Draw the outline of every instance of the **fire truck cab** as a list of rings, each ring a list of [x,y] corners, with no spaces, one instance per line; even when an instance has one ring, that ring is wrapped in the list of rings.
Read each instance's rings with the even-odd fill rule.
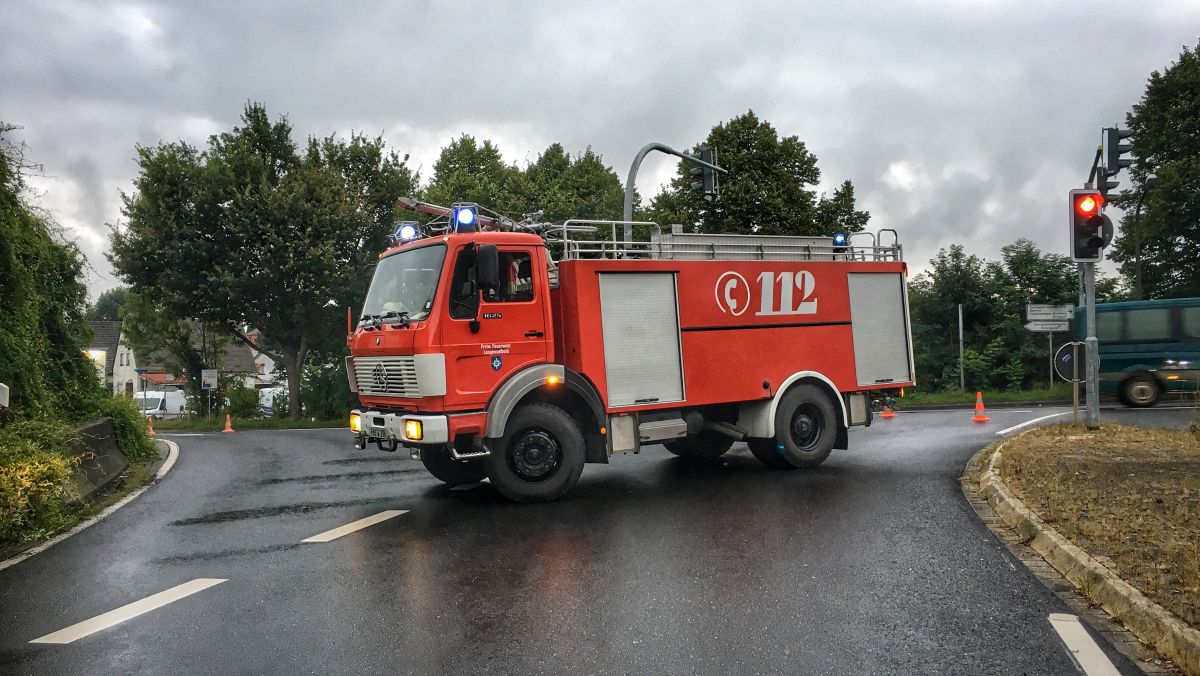
[[[648,242],[619,242],[616,222],[570,221],[559,226],[520,226],[502,218],[481,216],[474,205],[456,205],[443,211],[445,231],[421,237],[413,224],[401,227],[397,244],[380,256],[360,320],[348,337],[347,376],[362,405],[349,417],[356,447],[405,448],[437,478],[452,485],[489,479],[499,492],[516,501],[556,500],[576,483],[586,462],[608,462],[614,454],[637,453],[643,445],[662,443],[674,454],[696,459],[717,458],[741,440],[762,463],[782,470],[821,464],[833,448],[846,448],[850,426],[871,424],[870,395],[894,391],[914,383],[905,269],[895,232],[863,233],[870,243],[857,247],[840,238],[689,234],[651,224]],[[573,239],[573,233],[599,226],[613,229],[610,241]]]

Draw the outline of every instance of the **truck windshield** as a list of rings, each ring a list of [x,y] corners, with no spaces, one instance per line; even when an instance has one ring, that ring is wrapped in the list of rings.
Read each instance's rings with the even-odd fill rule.
[[[159,410],[162,400],[161,398],[146,398],[141,402],[142,406],[142,410],[146,411]]]
[[[409,250],[383,258],[378,263],[363,309],[363,315],[384,319],[407,312],[408,319],[414,321],[426,318],[430,312],[446,252],[446,246],[440,244]]]

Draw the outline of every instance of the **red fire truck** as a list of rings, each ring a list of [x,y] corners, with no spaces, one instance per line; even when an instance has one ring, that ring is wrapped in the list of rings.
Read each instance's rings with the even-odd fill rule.
[[[834,448],[847,448],[848,427],[871,424],[870,396],[913,385],[913,367],[906,290],[906,268],[895,231],[855,234],[859,247],[843,238],[692,234],[641,223],[648,241],[618,241],[617,222],[571,221],[551,227],[486,215],[473,203],[440,207],[402,198],[401,204],[439,217],[430,225],[402,224],[395,245],[380,255],[361,318],[349,336],[348,377],[362,405],[349,416],[356,447],[405,448],[439,480],[453,485],[489,479],[500,493],[516,501],[553,500],[575,485],[586,462],[607,463],[614,454],[637,453],[642,445],[663,443],[672,453],[691,458],[717,458],[739,440],[765,465],[781,469],[818,466]],[[581,233],[611,227],[608,241]]]

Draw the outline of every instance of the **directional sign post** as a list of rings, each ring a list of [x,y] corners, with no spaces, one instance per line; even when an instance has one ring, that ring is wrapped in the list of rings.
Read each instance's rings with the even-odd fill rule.
[[[1066,305],[1027,304],[1027,320],[1037,320],[1068,321],[1073,318],[1074,310],[1072,306]]]
[[[1069,321],[1043,320],[1032,320],[1025,324],[1025,329],[1035,332],[1066,332],[1069,328]]]

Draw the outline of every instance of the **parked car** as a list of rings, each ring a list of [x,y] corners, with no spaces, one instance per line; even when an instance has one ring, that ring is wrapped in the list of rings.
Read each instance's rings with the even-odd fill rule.
[[[258,409],[265,416],[270,416],[274,415],[274,405],[276,398],[281,398],[285,403],[288,396],[288,388],[280,386],[262,388],[258,391],[259,397]]]
[[[144,391],[133,394],[133,400],[144,416],[157,420],[178,418],[182,416],[186,405],[184,393],[180,391]]]

